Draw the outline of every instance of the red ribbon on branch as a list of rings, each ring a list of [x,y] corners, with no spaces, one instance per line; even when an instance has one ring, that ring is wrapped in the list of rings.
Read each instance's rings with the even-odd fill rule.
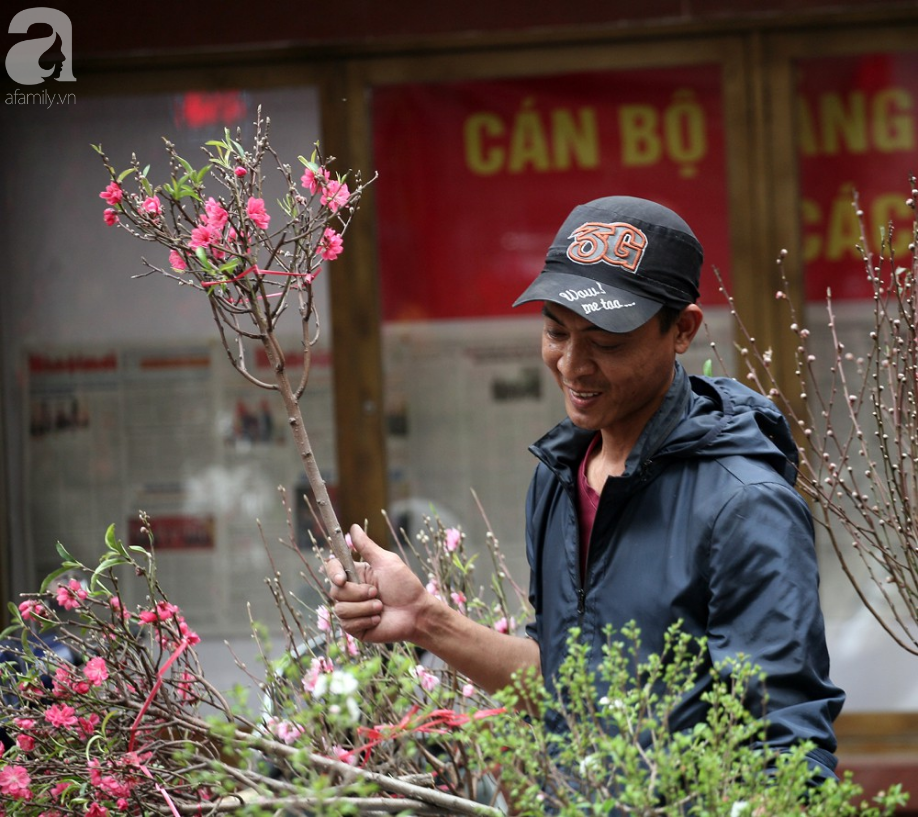
[[[366,743],[340,755],[338,759],[349,762],[352,757],[360,756],[367,757],[374,747],[388,740],[392,740],[406,733],[437,734],[446,734],[452,729],[484,718],[506,713],[506,707],[474,711],[472,714],[460,713],[450,709],[438,709],[427,713],[415,721],[414,718],[421,709],[415,704],[397,724],[383,724],[372,727],[358,727],[358,734],[370,740]]]

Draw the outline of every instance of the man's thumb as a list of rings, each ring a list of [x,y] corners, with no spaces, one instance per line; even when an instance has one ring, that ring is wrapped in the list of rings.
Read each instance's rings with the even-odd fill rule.
[[[350,527],[350,538],[356,552],[364,561],[371,562],[377,551],[382,550],[367,534],[359,525],[355,524]]]

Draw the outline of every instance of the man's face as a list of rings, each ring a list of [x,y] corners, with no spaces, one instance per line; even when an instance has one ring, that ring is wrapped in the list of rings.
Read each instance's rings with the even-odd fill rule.
[[[635,330],[621,334],[604,331],[568,308],[547,302],[543,309],[542,356],[563,392],[567,414],[577,427],[594,430],[605,430],[635,439],[660,404],[673,379],[675,355],[688,347],[692,336],[686,337],[684,321],[680,322],[662,334],[656,316]]]

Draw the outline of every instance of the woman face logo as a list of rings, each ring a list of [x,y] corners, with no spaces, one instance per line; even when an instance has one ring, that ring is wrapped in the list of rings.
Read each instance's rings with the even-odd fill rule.
[[[76,81],[72,71],[72,28],[69,16],[55,9],[41,7],[21,10],[10,21],[9,32],[15,34],[28,34],[33,26],[40,28],[51,27],[50,36],[33,35],[14,44],[6,55],[5,67],[10,78],[19,85],[34,85],[43,83],[47,78],[59,81]]]

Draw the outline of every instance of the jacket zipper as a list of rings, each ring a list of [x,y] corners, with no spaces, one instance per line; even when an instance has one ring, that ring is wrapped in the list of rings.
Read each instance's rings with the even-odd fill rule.
[[[589,565],[590,555],[588,549],[587,556],[587,564],[577,592],[577,606],[578,626],[582,628],[585,615],[585,611],[586,589],[589,577]],[[653,462],[652,458],[643,462],[636,476],[639,481],[644,482],[648,479],[649,469]],[[602,501],[600,497],[600,505]]]

